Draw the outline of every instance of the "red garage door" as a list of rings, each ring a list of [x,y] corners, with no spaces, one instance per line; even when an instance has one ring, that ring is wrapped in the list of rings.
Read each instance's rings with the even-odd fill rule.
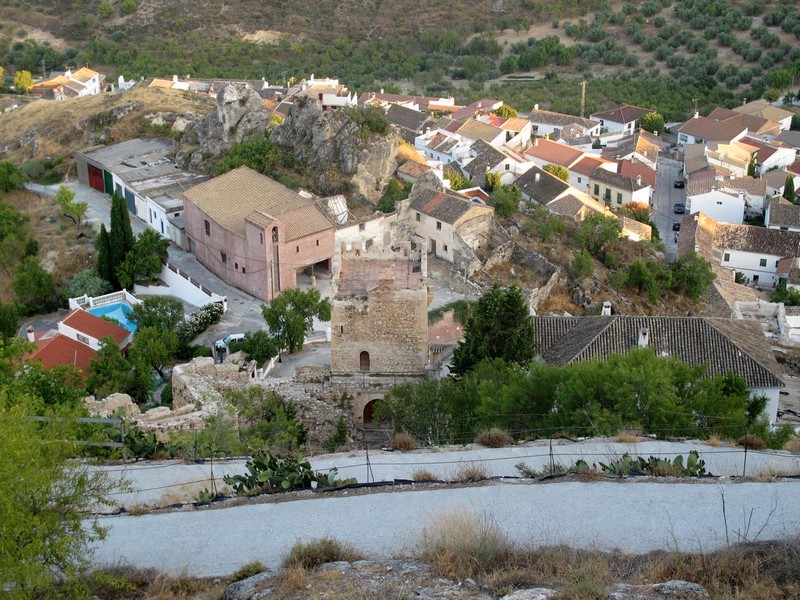
[[[89,183],[90,187],[104,193],[104,186],[103,171],[100,169],[92,165],[88,165],[88,173]]]

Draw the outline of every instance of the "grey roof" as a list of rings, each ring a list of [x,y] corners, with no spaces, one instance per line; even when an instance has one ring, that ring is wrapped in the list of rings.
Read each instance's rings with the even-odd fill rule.
[[[395,104],[390,105],[386,114],[389,121],[394,124],[414,132],[420,131],[425,122],[429,120],[429,116],[425,113]]]
[[[795,205],[780,198],[772,201],[769,206],[769,226],[800,227],[800,205]]]
[[[625,355],[637,346],[641,330],[647,330],[648,344],[658,356],[669,356],[692,365],[706,364],[707,368],[706,376],[715,376],[733,373],[744,377],[750,387],[768,388],[785,386],[780,378],[780,368],[757,322],[728,319],[712,319],[693,317],[649,317],[602,316],[598,317],[533,317],[535,342],[543,359],[548,363],[560,365],[578,361],[597,359],[605,360],[615,353]]]
[[[590,179],[596,181],[612,186],[615,188],[633,192],[650,186],[643,181],[637,183],[637,180],[599,167],[590,175]]]
[[[732,224],[719,222],[717,226],[714,245],[721,250],[734,250],[781,257],[797,257],[800,250],[800,232],[781,231],[757,226]]]
[[[533,166],[524,174],[515,181],[515,185],[522,191],[523,195],[528,197],[543,205],[547,204],[559,196],[570,187],[567,183],[558,178],[535,166]]]
[[[783,131],[774,139],[788,145],[792,146],[796,148],[800,148],[800,131]]]
[[[471,149],[476,152],[476,157],[469,162],[463,169],[472,176],[483,176],[486,171],[496,166],[507,158],[504,154],[482,140],[477,140],[471,145]]]
[[[529,120],[534,123],[553,125],[561,127],[577,124],[586,129],[590,129],[599,124],[600,122],[578,116],[544,110],[532,110],[529,114]]]

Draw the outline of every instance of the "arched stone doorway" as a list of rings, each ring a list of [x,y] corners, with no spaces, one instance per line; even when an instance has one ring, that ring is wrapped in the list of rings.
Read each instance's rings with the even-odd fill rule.
[[[368,351],[362,351],[360,354],[360,371],[365,372],[370,372],[370,357]]]
[[[368,425],[373,423],[373,414],[376,406],[380,399],[375,399],[370,401],[364,406],[363,413],[363,421],[364,425]]]

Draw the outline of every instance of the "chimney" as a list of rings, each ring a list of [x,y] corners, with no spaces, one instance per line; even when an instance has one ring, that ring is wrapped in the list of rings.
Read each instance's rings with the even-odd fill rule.
[[[538,111],[539,109],[539,107],[538,103],[534,105],[534,111]]]
[[[648,346],[649,342],[649,331],[647,327],[643,327],[639,329],[638,346],[640,348],[644,348]]]
[[[611,316],[612,314],[612,305],[610,301],[604,301],[602,307],[601,316]]]
[[[35,342],[35,331],[33,326],[32,325],[27,327],[27,337],[28,341],[32,343]]]
[[[693,118],[695,119],[699,118],[699,113],[700,112],[696,111],[695,110]]]
[[[534,178],[537,183],[540,179],[540,173],[536,172],[538,173],[535,173],[535,177]]]
[[[641,185],[642,181],[642,179],[641,175],[637,175],[636,180],[637,185]]]
[[[177,83],[178,81],[178,76],[175,74],[172,79],[173,83]]]
[[[380,88],[380,93],[383,94],[384,94],[384,88]]]
[[[537,137],[534,138],[534,142],[533,144],[535,147],[538,146],[539,140],[539,138]]]

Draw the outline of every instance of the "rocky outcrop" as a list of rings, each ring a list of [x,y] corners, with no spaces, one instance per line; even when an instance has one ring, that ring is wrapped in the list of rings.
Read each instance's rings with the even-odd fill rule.
[[[190,157],[190,167],[200,170],[209,158],[217,157],[225,151],[245,140],[263,135],[269,123],[269,116],[258,93],[250,89],[240,90],[229,84],[216,94],[216,108],[204,120],[185,132],[183,140],[186,144],[199,147]]]
[[[396,159],[399,135],[395,130],[384,136],[372,135],[363,138],[359,133],[359,126],[342,110],[324,111],[318,103],[309,101],[298,101],[290,109],[283,123],[272,131],[270,141],[290,149],[294,156],[323,175],[332,170],[348,178],[354,193],[371,201],[377,201],[385,185],[396,169]]]

